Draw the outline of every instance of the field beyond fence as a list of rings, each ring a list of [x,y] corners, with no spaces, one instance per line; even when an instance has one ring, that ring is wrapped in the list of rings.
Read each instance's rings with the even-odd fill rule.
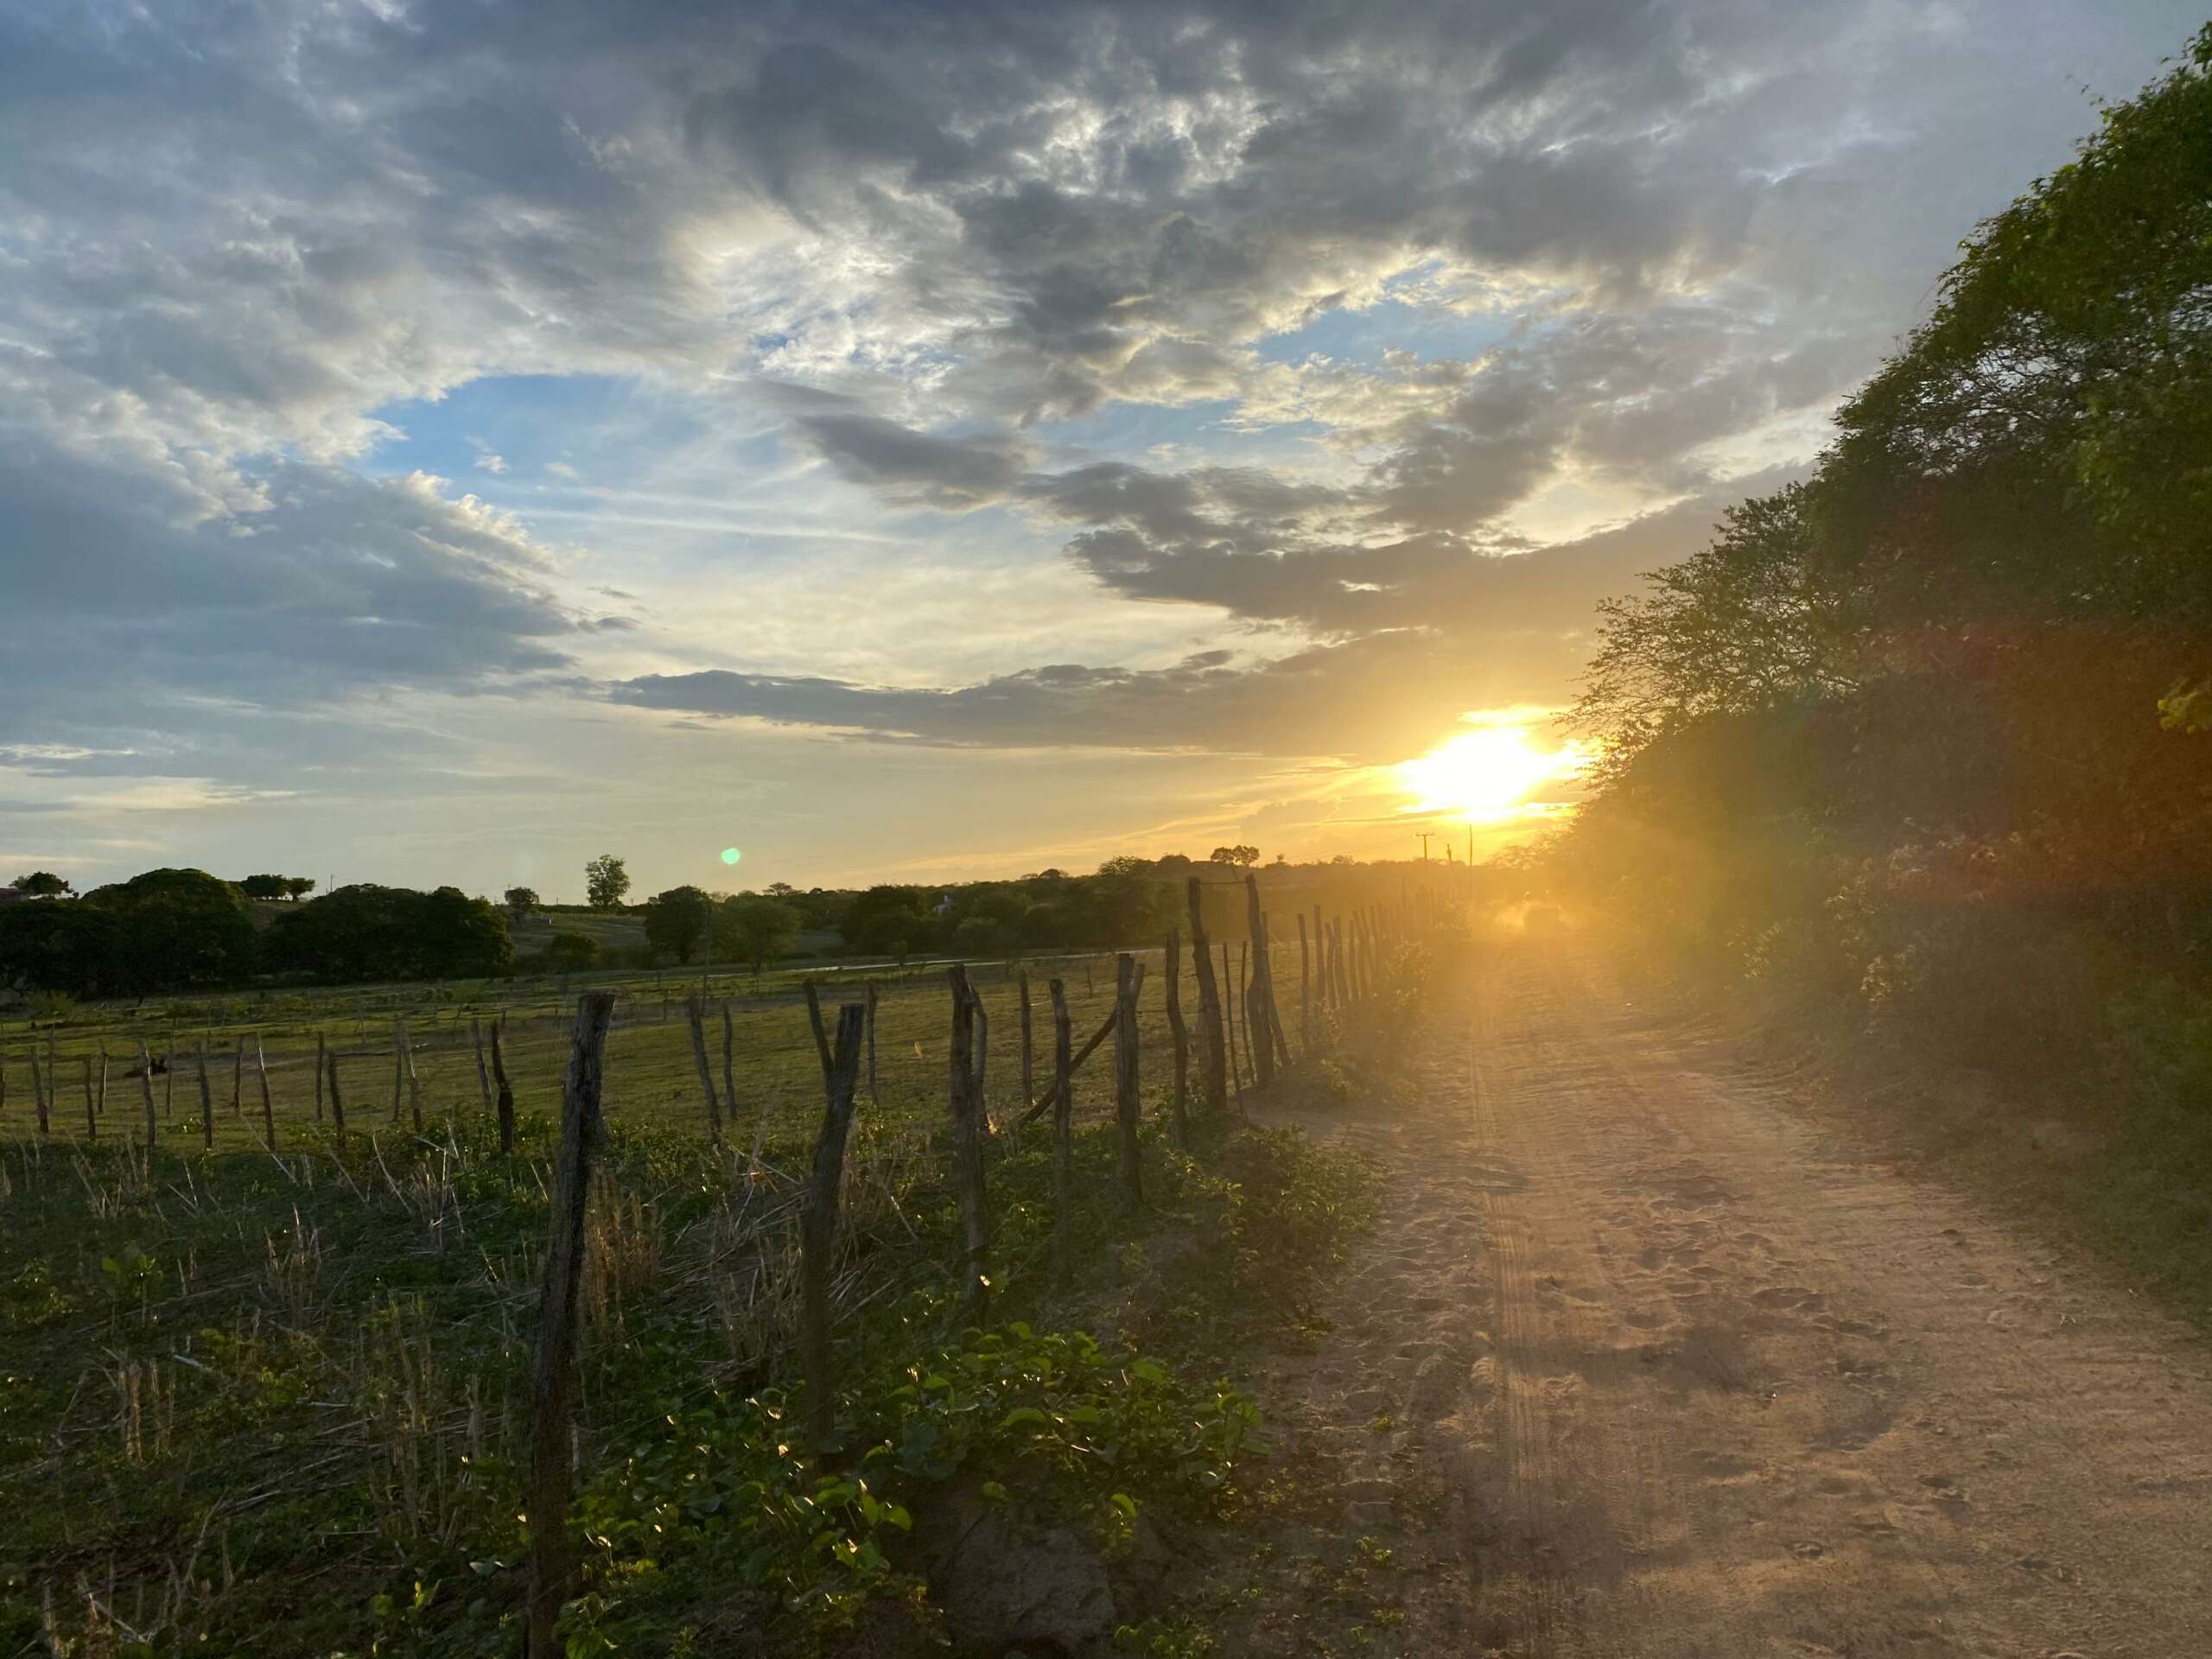
[[[1020,1504],[1084,1508],[1109,1531],[1141,1511],[1193,1524],[1229,1500],[1249,1436],[1250,1402],[1172,1363],[1219,1364],[1224,1332],[1249,1317],[1294,1319],[1358,1207],[1357,1166],[1240,1125],[1264,1077],[1287,1066],[1338,1088],[1357,1028],[1395,1019],[1439,916],[1381,905],[1350,916],[1269,918],[1264,961],[1241,941],[1210,950],[1211,1004],[1188,938],[1145,950],[968,965],[824,982],[817,1027],[806,986],[731,976],[609,976],[578,1000],[558,988],[432,988],[264,999],[229,1008],[92,1009],[0,1044],[0,1213],[7,1243],[0,1315],[12,1352],[0,1410],[0,1499],[25,1521],[0,1558],[0,1639],[17,1649],[123,1656],[211,1642],[258,1653],[512,1652],[535,1625],[538,1651],[594,1652],[690,1629],[705,1563],[741,1588],[720,1616],[751,1633],[838,1629],[899,1584],[935,1580],[911,1540],[914,1505],[953,1501],[984,1475]],[[1145,1361],[1048,1325],[1123,1307],[1165,1230],[1219,1234],[1154,1287],[1194,1321]],[[1084,1486],[1106,1444],[1122,1459],[1103,1491]],[[1071,1059],[1064,1127],[1055,1128],[1056,1051]],[[498,1076],[512,1089],[512,1129],[501,1129]],[[532,1529],[532,1506],[567,1523]]]

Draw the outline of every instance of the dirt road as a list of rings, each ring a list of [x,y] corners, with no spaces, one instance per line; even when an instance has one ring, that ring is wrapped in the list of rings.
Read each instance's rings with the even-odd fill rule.
[[[1400,1637],[1406,1653],[1605,1656],[2212,1656],[2212,1360],[2204,1344],[2080,1260],[1996,1220],[1972,1199],[1875,1164],[1721,1043],[1698,1040],[1631,1005],[1599,954],[1567,938],[1503,949],[1431,1023],[1418,1096],[1395,1121],[1345,1131],[1386,1166],[1389,1205],[1338,1297],[1325,1351],[1273,1379],[1304,1466],[1342,1484],[1350,1527],[1393,1538],[1414,1577]]]

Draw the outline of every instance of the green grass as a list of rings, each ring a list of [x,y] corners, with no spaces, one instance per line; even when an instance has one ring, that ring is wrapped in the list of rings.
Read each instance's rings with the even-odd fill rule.
[[[555,1113],[575,985],[549,983],[355,989],[76,1011],[59,1027],[4,1033],[10,1088],[0,1119],[0,1652],[313,1654],[512,1652],[524,1540],[518,1478]],[[1135,1511],[1195,1527],[1233,1513],[1251,1449],[1251,1403],[1221,1377],[1256,1332],[1298,1325],[1366,1203],[1361,1170],[1282,1135],[1217,1122],[1191,1155],[1169,1149],[1159,1126],[1168,1064],[1156,954],[1144,995],[1147,1211],[1126,1217],[1117,1200],[1107,1048],[1078,1077],[1072,1250],[1054,1272],[1050,1134],[1019,1127],[1018,1013],[1013,979],[987,969],[995,1335],[976,1335],[958,1304],[960,1224],[942,1153],[949,1006],[941,972],[881,979],[876,1090],[864,1092],[849,1160],[837,1313],[848,1465],[825,1477],[799,1455],[790,1431],[796,1184],[822,1110],[818,1067],[795,978],[715,978],[707,994],[732,999],[738,1096],[727,1150],[712,1151],[676,978],[595,976],[623,993],[607,1062],[611,1142],[593,1198],[574,1531],[590,1585],[569,1616],[573,1651],[743,1650],[832,1630],[868,1599],[911,1597],[904,1528],[948,1481],[988,1479],[1108,1538]],[[139,1086],[114,1065],[93,1140],[74,1073],[101,1048],[134,1057],[140,1035],[158,1052],[210,1052],[218,1148],[200,1150],[195,1074],[156,1080],[159,1145],[143,1150]],[[499,1157],[480,1098],[468,1022],[501,1014],[522,1128],[516,1155]],[[1033,967],[1039,1077],[1050,1051],[1045,976],[1065,973],[1078,1044],[1110,1008],[1111,962]],[[340,1052],[350,1135],[341,1156],[314,1116],[311,1064],[317,1035]],[[232,1115],[229,1058],[240,1036],[258,1037],[270,1059],[278,1156],[261,1148],[257,1081],[250,1065]],[[52,1040],[66,1088],[45,1138],[33,1128],[24,1047]],[[393,1018],[407,1020],[426,1122],[391,1121]],[[1278,964],[1295,1031],[1295,947]],[[720,1083],[720,1018],[709,1029]]]

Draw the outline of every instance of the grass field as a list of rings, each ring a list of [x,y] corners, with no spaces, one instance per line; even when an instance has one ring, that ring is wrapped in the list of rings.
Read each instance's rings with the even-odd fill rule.
[[[36,1136],[29,1056],[52,1059],[60,1086],[49,1108],[49,1135],[62,1141],[144,1137],[139,1046],[168,1068],[151,1078],[161,1141],[174,1146],[200,1144],[198,1067],[205,1053],[219,1151],[261,1147],[259,1062],[265,1062],[280,1151],[327,1147],[327,1121],[315,1116],[317,1039],[337,1054],[349,1132],[388,1134],[392,1126],[397,1029],[404,1022],[415,1088],[400,1087],[400,1120],[410,1125],[416,1090],[428,1124],[442,1125],[484,1115],[472,1024],[504,1021],[503,1052],[520,1117],[550,1114],[557,1103],[575,995],[588,985],[620,993],[607,1062],[607,1116],[617,1129],[705,1126],[705,1110],[683,1004],[695,993],[709,1000],[708,1052],[719,1090],[722,1059],[721,1004],[729,1004],[738,1098],[733,1117],[748,1140],[764,1119],[772,1142],[813,1124],[819,1113],[819,1077],[802,992],[805,969],[756,976],[727,972],[591,974],[567,978],[356,988],[87,1007],[54,1021],[0,1020],[0,1141]],[[893,1112],[944,1107],[950,1008],[942,968],[814,969],[826,1005],[877,987],[877,1103]],[[977,965],[972,976],[988,1012],[987,1096],[995,1114],[1008,1110],[1020,1091],[1019,973],[1030,976],[1037,1087],[1048,1072],[1052,1040],[1047,980],[1063,978],[1078,1048],[1112,1010],[1114,958],[1109,954]],[[1163,1044],[1167,1031],[1161,950],[1134,953],[1147,968],[1140,1002],[1147,1037]],[[1077,1077],[1077,1115],[1094,1115],[1112,1096],[1108,1066],[1096,1056]],[[1297,1026],[1298,950],[1294,944],[1273,951],[1292,1032]],[[1196,972],[1185,950],[1182,995],[1186,1018],[1196,1019]]]
[[[578,982],[361,988],[74,1010],[58,1026],[0,1030],[9,1088],[0,1116],[0,1653],[315,1655],[512,1653],[525,1538],[519,1478],[556,1114]],[[846,1170],[835,1305],[850,1475],[827,1476],[791,1441],[798,1184],[823,1109],[819,1070],[797,977],[606,976],[621,995],[606,1059],[610,1138],[592,1198],[573,1535],[590,1587],[568,1611],[569,1653],[874,1649],[864,1611],[894,1605],[927,1624],[908,1527],[952,1488],[983,1481],[1111,1543],[1137,1512],[1161,1528],[1216,1526],[1240,1503],[1253,1405],[1220,1376],[1247,1327],[1291,1328],[1363,1202],[1356,1166],[1230,1119],[1202,1122],[1192,1152],[1172,1148],[1162,1127],[1170,1061],[1157,950],[1142,990],[1145,1209],[1128,1213],[1116,1195],[1109,1043],[1078,1075],[1069,1233],[1056,1248],[1050,1127],[1020,1129],[1018,987],[1011,964],[976,969],[988,1020],[992,1332],[960,1303],[961,1224],[943,1154],[950,1001],[941,969],[878,975],[877,1087],[864,1088]],[[699,989],[730,1008],[737,1097],[723,1153],[711,1149],[683,999]],[[1039,1087],[1050,1070],[1049,976],[1065,979],[1078,1046],[1110,1012],[1113,961],[1111,957],[1031,962]],[[480,1093],[470,1023],[498,1017],[520,1119],[516,1154],[502,1158]],[[314,1113],[316,1039],[338,1053],[349,1130],[342,1154]],[[180,1063],[153,1080],[158,1145],[145,1151],[140,1081],[125,1075],[141,1042]],[[45,1136],[35,1128],[27,1054],[34,1043],[61,1079]],[[394,1021],[405,1020],[423,1110],[419,1134],[404,1082],[394,1123]],[[1287,1024],[1299,1038],[1296,946],[1276,952]],[[263,1147],[256,1042],[267,1058],[277,1155]],[[206,1048],[216,1150],[201,1150],[197,1059]],[[722,1065],[719,1005],[708,1027],[715,1080]],[[825,1003],[864,986],[826,976]]]

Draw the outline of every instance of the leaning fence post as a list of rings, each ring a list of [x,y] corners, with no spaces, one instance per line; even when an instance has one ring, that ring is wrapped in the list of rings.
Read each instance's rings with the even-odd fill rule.
[[[502,1014],[495,1018],[490,1033],[491,1059],[496,1091],[500,1154],[504,1156],[512,1154],[515,1132],[515,1107],[512,1091],[503,1062],[502,1039],[504,1018]],[[336,1104],[336,1075],[334,1063],[332,1071],[334,1111]]]
[[[1166,944],[1164,961],[1166,1004],[1173,1047],[1173,1089],[1170,1124],[1173,1147],[1179,1150],[1188,1147],[1189,1137],[1186,1107],[1189,1053],[1188,1035],[1179,999],[1180,942],[1179,931],[1171,927]]]
[[[1191,877],[1186,887],[1192,938],[1193,964],[1198,979],[1204,1077],[1208,1109],[1217,1116],[1228,1109],[1227,1058],[1221,991],[1214,977],[1210,945],[1202,915],[1203,887],[1199,878]]]
[[[810,978],[804,987],[810,1019],[822,1065],[826,1112],[816,1144],[813,1170],[804,1198],[802,1217],[803,1343],[807,1385],[808,1428],[810,1452],[818,1459],[834,1451],[836,1393],[829,1297],[843,1157],[863,1052],[866,1004],[849,1003],[840,1007],[834,1050],[823,1030],[817,988]]]
[[[326,1038],[318,1032],[315,1065],[315,1113],[316,1124],[320,1124],[324,1119],[326,1047]],[[174,1072],[174,1058],[173,1054],[169,1070],[172,1079]]]
[[[233,1120],[242,1119],[242,1093],[244,1052],[245,1039],[242,1033],[237,1039],[234,1046],[232,1085],[231,1104]]]
[[[576,1312],[586,1255],[585,1220],[593,1158],[602,1139],[601,1103],[605,1046],[614,995],[597,990],[580,997],[564,1084],[560,1148],[551,1194],[547,1263],[541,1296],[532,1391],[533,1425],[529,1519],[531,1547],[525,1648],[526,1659],[555,1659],[555,1620],[571,1588],[574,1567],[564,1529],[572,1478],[571,1423],[575,1383]]]
[[[693,1056],[705,1099],[712,1146],[718,1151],[722,1144],[722,1114],[711,1071],[704,1035],[704,1007],[701,995],[694,993],[686,998],[685,1007]]]
[[[212,1150],[214,1143],[214,1128],[211,1091],[207,1066],[207,1045],[204,1037],[200,1045],[197,1058],[197,1081],[200,1103],[200,1113],[204,1149]]]
[[[1072,1031],[1063,980],[1055,976],[1047,982],[1054,1023],[1054,1080],[1052,1098],[1054,1146],[1053,1172],[1054,1217],[1052,1240],[1053,1267],[1056,1275],[1065,1275],[1069,1264],[1068,1236],[1071,1225],[1071,1208]]]
[[[276,1149],[272,1098],[264,1046],[260,1035],[257,1032],[254,1037],[257,1078],[264,1123],[264,1139],[267,1149],[273,1154]]]
[[[1140,1112],[1140,1055],[1137,1021],[1137,991],[1141,969],[1131,954],[1123,951],[1116,958],[1116,1024],[1115,1045],[1115,1070],[1120,1171],[1125,1201],[1131,1211],[1140,1209],[1143,1202],[1139,1138]]]
[[[81,1057],[80,1061],[81,1084],[87,1126],[87,1140],[98,1139],[98,1111],[95,1102],[92,1062],[89,1057]]]
[[[346,1126],[340,1077],[338,1051],[332,1049],[327,1052],[326,1065],[329,1098],[329,1112],[336,1154],[342,1161],[345,1147]]]
[[[950,1114],[953,1121],[956,1182],[965,1224],[967,1293],[971,1301],[979,1305],[988,1289],[986,1257],[988,1234],[987,1198],[982,1162],[982,1103],[980,1079],[972,1052],[977,1004],[963,964],[953,963],[947,971],[953,998],[949,1090]]]
[[[36,1042],[34,1037],[29,1046],[28,1057],[33,1084],[37,1133],[42,1137],[50,1134],[49,1105],[47,1084],[52,1079],[41,1080]]]
[[[146,1045],[142,1039],[137,1045],[141,1058],[140,1075],[144,1116],[145,1145],[149,1151],[156,1146],[157,1139],[156,1111],[152,1085],[152,1058]]]

